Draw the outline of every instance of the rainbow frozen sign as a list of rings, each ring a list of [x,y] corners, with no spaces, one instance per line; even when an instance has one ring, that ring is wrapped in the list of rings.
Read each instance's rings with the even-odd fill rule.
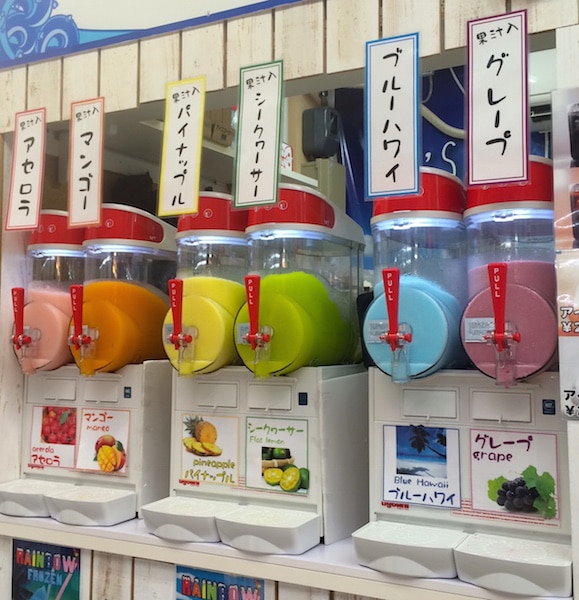
[[[272,8],[300,0],[266,0],[254,2],[237,0],[213,0],[209,3],[202,0],[166,0],[161,3],[138,0],[101,0],[97,2],[93,0],[0,0],[0,69],[100,47],[206,24]]]

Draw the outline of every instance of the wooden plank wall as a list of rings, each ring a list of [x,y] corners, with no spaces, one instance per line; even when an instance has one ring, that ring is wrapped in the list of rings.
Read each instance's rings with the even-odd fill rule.
[[[464,47],[466,42],[466,22],[470,19],[527,8],[530,33],[555,31],[557,52],[557,68],[559,87],[579,86],[579,9],[577,0],[381,0],[304,0],[275,10],[163,36],[6,70],[0,72],[0,135],[13,131],[15,112],[46,106],[48,122],[68,121],[71,102],[104,95],[107,113],[125,110],[165,98],[165,82],[206,74],[208,96],[237,87],[240,66],[283,58],[287,88],[313,93],[328,81],[337,87],[353,80],[362,81],[366,41],[419,30],[421,56],[430,57]],[[117,600],[169,598],[174,586],[174,566],[98,552],[84,552],[84,599]],[[0,456],[16,457],[20,442],[20,416],[22,397],[22,378],[8,343],[3,343],[0,357]],[[10,306],[10,288],[25,279],[23,260],[26,237],[22,235],[2,235],[0,304]],[[365,596],[353,596],[280,583],[277,588],[277,597],[284,600],[365,600]],[[8,597],[10,580],[7,558],[11,541],[0,538],[3,559],[0,563],[0,597]],[[4,175],[9,172],[10,144],[10,136],[2,136],[0,159]],[[16,477],[19,467],[15,459],[1,461],[0,480]],[[0,339],[8,341],[12,325],[10,310],[3,310],[0,319]],[[6,209],[7,176],[0,174],[4,214]],[[572,442],[576,447],[578,434],[573,431]]]
[[[579,19],[577,0],[480,0],[468,2],[461,0],[363,0],[356,2],[345,0],[304,0],[296,4],[199,28],[39,63],[0,72],[0,133],[12,132],[15,111],[46,106],[48,122],[68,120],[70,103],[99,95],[106,96],[106,112],[135,108],[143,103],[164,99],[165,82],[202,74],[206,75],[208,93],[238,86],[239,70],[241,66],[283,58],[286,82],[290,83],[312,78],[312,84],[325,76],[338,74],[337,81],[347,73],[363,69],[365,56],[365,41],[411,31],[419,31],[421,37],[420,52],[425,57],[465,46],[466,40],[466,22],[470,19],[524,8],[528,8],[529,30],[534,33],[576,25]]]

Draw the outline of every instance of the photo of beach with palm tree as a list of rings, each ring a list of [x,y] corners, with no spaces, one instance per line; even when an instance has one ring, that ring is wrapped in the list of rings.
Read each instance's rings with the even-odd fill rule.
[[[422,425],[411,425],[407,426],[396,426],[396,473],[400,475],[408,475],[438,478],[447,478],[447,434],[445,428],[437,427],[426,427]]]

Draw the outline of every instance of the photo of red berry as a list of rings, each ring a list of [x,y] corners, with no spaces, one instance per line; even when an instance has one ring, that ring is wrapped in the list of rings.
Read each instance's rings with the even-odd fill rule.
[[[42,418],[41,441],[45,443],[54,444],[74,445],[76,440],[76,408],[53,406],[48,406],[43,408]]]

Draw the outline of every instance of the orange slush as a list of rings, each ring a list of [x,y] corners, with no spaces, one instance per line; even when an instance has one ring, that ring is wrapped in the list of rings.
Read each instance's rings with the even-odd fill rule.
[[[113,372],[128,364],[141,363],[146,360],[163,359],[165,355],[161,334],[163,321],[169,305],[168,297],[153,288],[137,284],[114,280],[91,281],[84,285],[83,314],[83,325],[88,326],[90,336],[93,329],[98,332],[89,352],[81,358],[81,351],[72,348],[73,355],[82,375],[91,375],[97,372]]]

